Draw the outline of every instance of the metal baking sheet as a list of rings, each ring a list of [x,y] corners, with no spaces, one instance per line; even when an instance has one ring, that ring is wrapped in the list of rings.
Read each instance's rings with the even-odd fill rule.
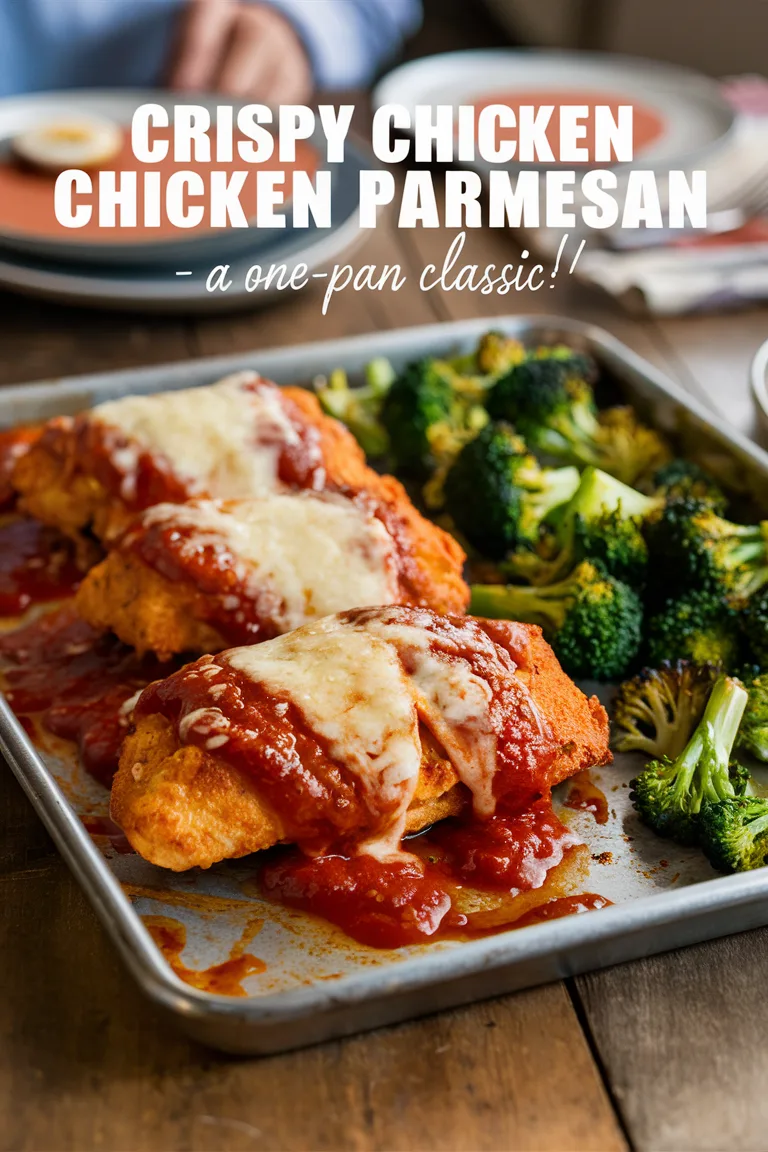
[[[108,793],[82,771],[69,745],[44,734],[35,747],[0,696],[0,747],[131,971],[145,992],[196,1039],[231,1052],[268,1053],[321,1041],[588,970],[768,923],[768,869],[719,878],[699,853],[661,841],[641,827],[628,801],[628,784],[640,760],[623,755],[610,767],[592,770],[592,780],[608,797],[609,821],[599,826],[590,812],[563,810],[563,815],[588,844],[593,863],[585,888],[615,901],[611,907],[470,942],[441,942],[389,952],[359,946],[323,921],[261,901],[253,890],[254,858],[183,874],[168,873],[125,851],[98,826],[108,809]],[[0,426],[76,411],[112,396],[207,384],[232,370],[251,366],[280,383],[309,383],[315,375],[343,365],[354,377],[373,355],[389,355],[396,367],[419,355],[468,350],[491,322],[482,320],[409,329],[345,340],[9,388],[0,391]],[[611,399],[629,398],[650,421],[690,441],[764,507],[768,504],[768,455],[736,432],[715,425],[708,410],[602,330],[568,321],[511,317],[492,320],[493,326],[531,343],[565,340],[590,351],[601,363]],[[194,986],[195,975],[246,951],[264,964],[242,981],[242,996],[212,994]],[[144,926],[145,916],[169,917],[186,928],[183,980],[171,969]],[[556,806],[562,805],[570,787],[567,782],[556,790]]]

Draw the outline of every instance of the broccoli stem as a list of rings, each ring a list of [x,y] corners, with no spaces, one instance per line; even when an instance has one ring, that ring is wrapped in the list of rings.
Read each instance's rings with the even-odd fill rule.
[[[551,511],[564,505],[571,499],[579,484],[579,473],[577,468],[567,466],[560,468],[541,469],[538,478],[539,487],[537,491],[534,487],[528,494],[528,500],[535,510],[538,521],[543,521]]]
[[[369,362],[365,368],[365,378],[372,397],[384,397],[396,378],[396,374],[390,361],[384,357],[379,357]]]
[[[715,683],[700,723],[697,727],[682,754],[675,763],[678,771],[673,791],[675,806],[688,806],[690,811],[698,812],[704,798],[714,802],[733,796],[734,792],[729,775],[730,756],[747,703],[748,693],[738,681],[730,677],[722,676]],[[687,805],[684,798],[690,796]]]
[[[749,837],[752,842],[763,833],[768,830],[768,808],[763,814],[749,821],[745,825],[745,832],[748,833]]]
[[[541,625],[545,630],[555,630],[562,627],[570,603],[577,594],[579,585],[569,577],[557,583],[536,588],[511,585],[472,585],[470,611],[472,615],[491,618],[512,619]]]

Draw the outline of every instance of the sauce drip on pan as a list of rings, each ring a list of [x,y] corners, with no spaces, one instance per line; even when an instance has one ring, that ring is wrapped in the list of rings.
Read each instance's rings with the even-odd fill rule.
[[[84,574],[76,564],[73,545],[56,530],[49,528],[30,518],[14,518],[0,525],[0,617],[17,616],[34,604],[66,598],[74,593]]]
[[[147,915],[141,917],[155,943],[176,975],[187,984],[200,990],[213,994],[241,997],[248,995],[241,982],[248,977],[266,971],[266,963],[257,957],[244,951],[244,941],[253,937],[261,925],[261,921],[254,921],[231,951],[229,958],[221,963],[202,970],[190,968],[183,963],[181,956],[186,944],[186,927],[179,921],[170,917]]]
[[[108,817],[89,815],[81,815],[80,819],[85,829],[94,840],[106,841],[111,849],[120,854],[135,854],[135,851],[118,825]]]
[[[584,810],[592,813],[597,824],[603,825],[607,823],[609,814],[607,798],[601,789],[594,784],[588,770],[579,773],[571,779],[569,791],[563,806],[575,810]]]
[[[169,669],[148,657],[140,660],[133,651],[112,637],[100,635],[78,617],[73,605],[67,605],[57,611],[47,614],[25,627],[0,638],[0,654],[15,664],[5,675],[9,705],[18,716],[27,717],[40,714],[43,726],[52,734],[76,742],[85,769],[108,787],[116,769],[119,750],[126,729],[121,713],[122,705],[152,680],[167,674]]]
[[[523,927],[538,923],[595,910],[599,910],[612,905],[612,901],[595,893],[582,893],[582,894],[563,897],[550,901],[533,909],[526,913],[515,922],[515,927]]]
[[[408,844],[418,855],[384,862],[365,855],[310,858],[295,850],[280,854],[260,870],[260,889],[267,898],[326,918],[359,942],[375,947],[394,948],[441,938],[481,936],[522,924],[528,912],[518,897],[541,890],[552,870],[562,864],[580,842],[556,817],[548,799],[541,799],[519,811],[499,815],[488,821],[446,822]],[[575,897],[571,911],[577,912],[604,906],[609,901],[591,897]],[[567,911],[543,911],[560,902],[554,899],[533,910],[546,919]],[[509,899],[500,902],[493,897],[502,893]],[[472,889],[469,904],[461,895]],[[482,899],[483,890],[491,896],[487,902]]]

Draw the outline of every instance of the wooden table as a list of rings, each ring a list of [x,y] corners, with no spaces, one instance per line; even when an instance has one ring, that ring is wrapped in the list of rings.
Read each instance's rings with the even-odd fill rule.
[[[50,1150],[431,1149],[765,1149],[768,1145],[768,999],[766,992],[768,929],[641,961],[303,1052],[259,1060],[227,1059],[179,1037],[137,991],[7,767],[0,776],[0,1149]],[[735,315],[661,322],[629,320],[605,299],[564,281],[553,290],[501,299],[455,293],[419,293],[412,278],[399,294],[345,294],[321,318],[318,294],[298,296],[266,312],[204,320],[162,320],[100,315],[0,296],[0,383],[173,360],[358,333],[372,332],[392,327],[513,311],[561,313],[601,323],[710,404],[720,418],[753,429],[746,374],[751,354],[768,333],[768,311],[757,309]],[[396,262],[412,272],[430,261],[440,264],[450,239],[440,232],[396,232],[386,221],[354,255],[354,264]],[[481,264],[515,259],[514,243],[502,233],[470,233],[466,257]]]

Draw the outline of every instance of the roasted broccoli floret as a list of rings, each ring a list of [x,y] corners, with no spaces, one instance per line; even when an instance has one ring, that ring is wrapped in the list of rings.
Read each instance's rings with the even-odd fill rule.
[[[591,386],[579,371],[578,360],[551,357],[531,358],[516,366],[492,387],[487,397],[487,408],[492,418],[505,419],[513,423],[531,446],[538,451],[571,463],[596,466],[629,484],[635,483],[640,476],[658,468],[669,455],[666,446],[657,433],[639,424],[630,408],[609,410],[598,417]]]
[[[527,354],[525,348],[518,340],[507,337],[496,331],[490,331],[481,337],[476,354],[476,363],[479,371],[493,377],[500,377],[526,358]]]
[[[699,814],[704,800],[715,802],[743,794],[748,784],[748,774],[739,767],[731,769],[730,758],[746,703],[748,693],[735,678],[721,675],[714,684],[701,719],[683,750],[677,757],[652,760],[632,783],[630,797],[643,822],[660,835],[684,844],[695,844],[698,839]]]
[[[664,757],[675,759],[683,750],[700,719],[718,672],[712,665],[697,665],[681,660],[673,664],[665,663],[656,669],[646,668],[633,678],[622,683],[613,702],[613,747],[620,752],[640,751],[657,759]]]
[[[515,424],[528,441],[540,450],[584,464],[596,462],[590,458],[591,446],[598,427],[592,387],[581,377],[572,371],[569,360],[531,358],[514,367],[494,385],[488,395],[487,407],[492,418],[505,419]]]
[[[646,525],[646,537],[650,555],[655,562],[655,573],[668,590],[696,587],[718,589],[735,600],[748,598],[768,581],[768,522],[756,525],[739,525],[720,517],[705,503],[689,498],[668,500],[657,515],[650,517]]]
[[[389,442],[387,433],[380,420],[381,410],[386,396],[395,378],[395,372],[388,360],[380,358],[369,363],[365,369],[366,384],[356,387],[350,387],[346,372],[340,368],[332,372],[327,381],[322,380],[316,383],[317,396],[324,411],[344,423],[356,438],[367,455],[374,458],[384,456],[388,450]]]
[[[713,477],[696,463],[680,458],[676,458],[656,471],[653,477],[652,482],[654,492],[668,499],[694,499],[710,506],[715,513],[722,516],[725,512],[728,502],[727,497],[718,483]]]
[[[387,393],[381,412],[381,420],[389,436],[391,457],[396,468],[411,475],[424,477],[440,466],[444,468],[454,460],[465,443],[476,435],[487,421],[488,417],[479,398],[482,394],[473,378],[462,376],[450,362],[427,358],[411,364],[393,383]]]
[[[550,641],[565,670],[572,676],[609,681],[621,676],[635,658],[640,644],[642,617],[642,605],[634,590],[609,576],[594,564],[583,562],[565,579],[549,586],[534,588],[509,585],[473,585],[470,611],[477,616],[510,619],[539,624]]]
[[[707,801],[702,805],[699,821],[699,834],[701,846],[713,866],[724,873],[749,870],[763,866],[768,858],[768,799],[754,796],[736,796],[714,803]]]
[[[768,673],[762,673],[744,682],[748,692],[748,699],[738,738],[738,745],[761,761],[768,762]]]
[[[595,461],[597,465],[629,485],[636,487],[668,460],[670,455],[669,445],[662,435],[639,421],[633,408],[629,406],[617,406],[600,411],[598,416],[599,426],[598,446],[602,455],[602,461]]]
[[[750,651],[760,667],[768,668],[768,586],[765,586],[751,597],[748,601],[742,616],[744,631]]]
[[[609,574],[635,587],[644,585],[647,562],[647,548],[640,527],[643,521],[658,505],[657,499],[643,495],[601,470],[590,467],[584,471],[578,487],[570,500],[553,514],[551,527],[541,542],[536,554],[517,553],[510,556],[505,566],[505,571],[536,585],[551,583],[584,559],[599,561]]]
[[[578,470],[572,467],[553,469],[542,468],[512,427],[504,422],[494,422],[485,426],[475,438],[465,445],[447,475],[444,486],[446,506],[460,532],[485,555],[495,558],[520,545],[531,546],[537,542],[541,523],[550,511],[570,498],[579,483]]]
[[[688,593],[678,598],[668,598],[657,611],[649,616],[646,623],[647,663],[655,667],[666,661],[688,660],[695,664],[711,664],[731,670],[739,666],[741,643],[738,613],[716,592],[703,590]]]
[[[527,355],[529,359],[552,359],[567,364],[571,372],[591,384],[598,378],[598,368],[593,358],[587,353],[579,352],[567,344],[557,344],[555,345],[538,345],[528,350]]]

